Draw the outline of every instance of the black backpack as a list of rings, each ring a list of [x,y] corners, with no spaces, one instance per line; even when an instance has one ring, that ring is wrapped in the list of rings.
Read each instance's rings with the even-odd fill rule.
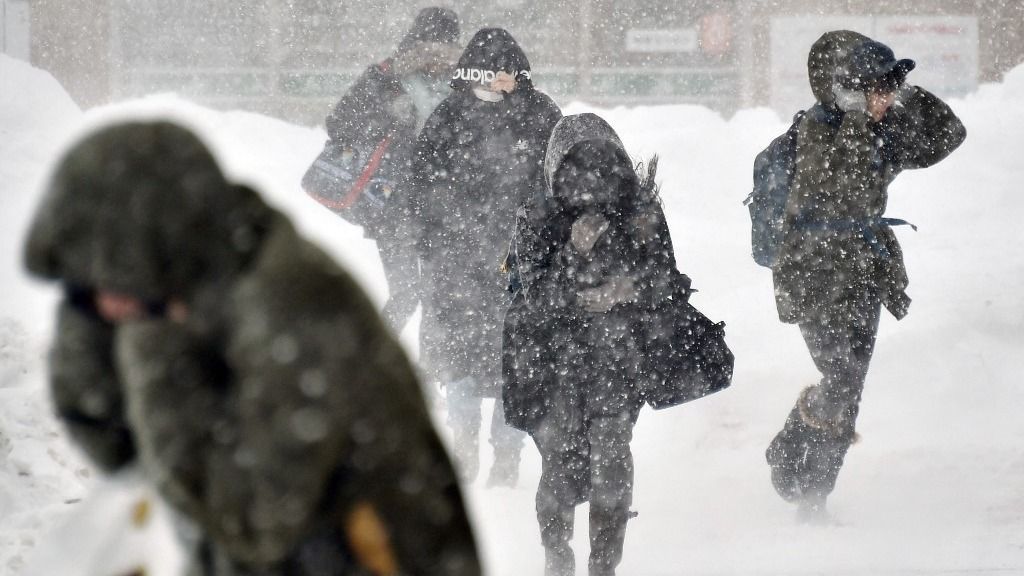
[[[814,122],[827,124],[836,128],[841,124],[843,117],[841,112],[817,104],[807,111],[801,111],[796,114],[790,127],[785,133],[777,137],[755,158],[753,173],[754,188],[744,201],[750,212],[752,255],[757,264],[771,268],[776,264],[784,230],[787,204],[796,167],[796,150],[799,124],[806,115]]]
[[[800,111],[794,117],[792,125],[785,133],[777,137],[762,151],[755,158],[753,172],[753,190],[744,201],[750,212],[752,253],[754,261],[759,265],[771,268],[775,265],[784,230],[785,212],[795,168],[798,127],[806,112]]]

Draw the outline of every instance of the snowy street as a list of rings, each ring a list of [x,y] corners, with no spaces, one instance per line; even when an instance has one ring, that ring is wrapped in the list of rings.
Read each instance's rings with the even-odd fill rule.
[[[824,528],[796,524],[795,509],[774,494],[763,453],[801,390],[819,378],[796,327],[778,322],[770,272],[751,261],[748,211],[741,203],[750,190],[752,158],[790,123],[767,108],[742,110],[727,119],[703,107],[679,105],[598,110],[572,103],[564,113],[597,112],[618,131],[634,160],[660,155],[659,181],[680,269],[693,279],[693,303],[715,321],[723,320],[737,366],[731,388],[707,399],[663,411],[643,410],[632,443],[636,467],[634,505],[619,573],[625,576],[721,576],[730,575],[935,576],[1024,574],[1024,303],[1024,232],[1019,221],[1024,208],[1024,66],[1017,67],[1002,84],[982,85],[976,94],[949,102],[967,127],[967,142],[946,161],[927,171],[903,173],[890,188],[889,216],[906,219],[920,229],[899,228],[914,304],[902,322],[884,314],[858,420],[859,442],[852,447],[829,505],[834,521]],[[386,283],[370,240],[303,194],[298,181],[327,138],[322,128],[301,127],[250,112],[218,112],[167,94],[81,111],[52,76],[0,54],[0,282],[4,287],[0,305],[0,576],[17,576],[59,525],[89,493],[97,474],[67,442],[48,402],[44,358],[52,324],[54,289],[29,279],[21,266],[22,239],[58,152],[90,128],[117,118],[172,118],[192,128],[211,146],[230,178],[250,184],[295,220],[299,229],[352,271],[379,305],[386,299]],[[543,554],[534,513],[534,494],[541,467],[535,447],[527,446],[517,489],[485,489],[482,478],[467,490],[489,575],[543,574]],[[586,506],[578,510],[573,544],[582,574],[588,549]],[[484,470],[492,461],[489,444],[481,441]],[[409,329],[402,340],[415,356],[416,339]]]

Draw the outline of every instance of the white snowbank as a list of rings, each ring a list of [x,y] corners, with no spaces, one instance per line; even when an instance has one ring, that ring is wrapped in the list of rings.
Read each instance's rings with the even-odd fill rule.
[[[634,507],[640,515],[630,523],[621,575],[788,574],[1024,573],[1024,388],[1018,384],[1024,369],[1024,306],[1018,290],[1024,282],[1024,235],[1018,222],[1024,207],[1020,136],[1024,131],[1024,67],[1019,67],[1002,84],[983,86],[976,94],[952,104],[969,129],[967,143],[938,167],[901,176],[892,187],[890,213],[918,224],[919,233],[899,231],[911,279],[912,313],[902,322],[884,318],[858,424],[862,439],[851,451],[830,505],[839,523],[813,529],[794,524],[792,509],[772,492],[762,451],[783,421],[799,390],[818,378],[796,328],[776,321],[770,275],[749,259],[749,219],[741,202],[749,190],[752,157],[788,124],[767,109],[745,110],[728,119],[696,106],[664,106],[602,111],[637,158],[660,153],[663,196],[680,265],[700,291],[693,301],[712,318],[725,320],[737,363],[733,388],[710,399],[662,412],[644,411],[635,433],[636,485]],[[59,435],[46,402],[39,354],[49,321],[51,293],[26,279],[17,260],[23,233],[55,152],[85,130],[115,118],[169,116],[192,126],[213,148],[231,176],[254,185],[357,275],[379,303],[387,292],[372,246],[361,234],[306,198],[298,186],[301,173],[323,145],[323,129],[298,127],[252,113],[210,111],[172,96],[158,96],[79,113],[49,75],[0,55],[2,85],[26,88],[0,95],[0,177],[4,209],[0,277],[6,292],[0,307],[0,437],[0,574],[15,574],[25,554],[60,519],[65,500],[83,495],[87,472]],[[520,489],[487,491],[475,485],[469,492],[491,574],[541,573],[543,560],[532,505],[540,464],[532,445],[526,447]],[[585,566],[587,524],[583,508],[578,516],[576,546],[580,567]],[[567,114],[586,109],[572,104]]]

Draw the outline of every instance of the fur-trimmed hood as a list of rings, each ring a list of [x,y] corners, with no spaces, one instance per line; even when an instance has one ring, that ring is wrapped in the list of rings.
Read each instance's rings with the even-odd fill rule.
[[[25,250],[25,265],[34,274],[82,288],[101,288],[126,294],[151,302],[165,301],[172,297],[188,297],[199,285],[231,276],[243,267],[255,249],[271,211],[253,191],[228,182],[206,147],[190,131],[169,122],[129,122],[100,129],[71,148],[59,163],[30,229]]]
[[[811,89],[817,101],[826,106],[831,106],[835,101],[834,87],[836,82],[837,76],[841,75],[847,63],[851,51],[857,46],[871,39],[859,33],[847,30],[826,32],[812,45],[808,58],[808,73]]]
[[[555,126],[549,139],[544,162],[544,176],[549,192],[553,184],[554,176],[570,151],[577,145],[586,141],[594,140],[611,142],[625,154],[625,148],[616,132],[604,119],[594,113],[584,113],[562,117]]]

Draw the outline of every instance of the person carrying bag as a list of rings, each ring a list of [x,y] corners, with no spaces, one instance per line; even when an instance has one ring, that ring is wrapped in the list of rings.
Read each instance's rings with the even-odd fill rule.
[[[549,193],[545,201],[536,201],[519,212],[516,236],[504,266],[518,290],[505,319],[503,364],[505,421],[530,433],[542,457],[542,474],[535,501],[548,576],[575,574],[575,558],[569,543],[572,538],[576,505],[590,501],[590,575],[611,575],[622,558],[626,525],[631,516],[633,467],[630,443],[634,424],[645,401],[656,407],[676,405],[724,388],[731,378],[732,356],[722,339],[724,332],[688,305],[689,280],[677,270],[669,233],[654,184],[656,161],[649,163],[645,175],[638,174],[613,129],[596,114],[565,116],[555,127],[548,144],[544,167]]]

